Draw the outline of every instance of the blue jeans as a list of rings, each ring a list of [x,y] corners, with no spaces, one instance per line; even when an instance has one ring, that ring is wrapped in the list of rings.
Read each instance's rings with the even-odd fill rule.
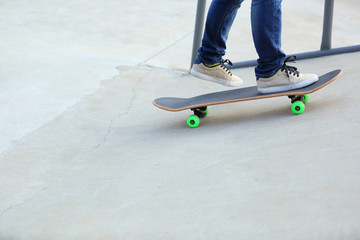
[[[256,77],[270,77],[276,73],[281,67],[286,55],[281,49],[281,28],[282,24],[281,13],[281,0],[252,0],[251,11],[251,20],[253,40],[259,57],[257,66],[255,70]],[[199,50],[199,60],[205,63],[212,64],[223,61],[222,57],[225,55],[226,43],[230,29],[232,25],[238,10],[244,0],[213,0],[211,4],[208,12],[202,44]]]

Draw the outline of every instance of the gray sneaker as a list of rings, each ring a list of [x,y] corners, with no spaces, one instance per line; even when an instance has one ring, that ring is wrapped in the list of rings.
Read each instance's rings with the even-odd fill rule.
[[[315,82],[319,79],[317,75],[313,74],[302,74],[298,72],[296,67],[286,65],[286,62],[290,61],[291,56],[285,59],[282,68],[277,71],[272,77],[268,78],[258,78],[257,83],[259,93],[271,93],[275,92],[288,91],[294,89],[302,88],[307,86]]]
[[[205,80],[232,87],[239,87],[243,85],[243,80],[240,78],[232,74],[229,69],[225,66],[225,63],[232,65],[231,61],[227,60],[226,60],[222,62],[210,65],[202,63],[201,62],[197,60],[193,65],[190,74],[194,76],[195,77]]]

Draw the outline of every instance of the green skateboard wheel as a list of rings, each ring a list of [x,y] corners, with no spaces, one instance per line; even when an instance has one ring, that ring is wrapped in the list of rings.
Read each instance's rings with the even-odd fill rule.
[[[305,108],[305,104],[304,103],[300,101],[297,101],[293,103],[291,108],[293,113],[297,115],[298,115],[304,112]]]
[[[200,123],[200,119],[199,117],[195,115],[192,115],[188,117],[187,122],[187,123],[190,128],[194,128],[198,127]]]
[[[207,108],[206,108],[204,117],[202,118],[206,118],[207,117],[209,113],[209,109]]]
[[[303,103],[304,103],[308,102],[309,98],[309,95],[307,94],[304,95]]]

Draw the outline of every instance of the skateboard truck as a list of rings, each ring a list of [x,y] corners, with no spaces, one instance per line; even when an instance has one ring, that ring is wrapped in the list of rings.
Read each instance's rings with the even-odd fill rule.
[[[309,99],[309,95],[307,94],[303,94],[305,95],[295,95],[287,96],[291,99],[291,103],[293,103],[297,101],[303,101],[301,102],[306,103]]]
[[[194,112],[194,115],[198,116],[201,120],[201,118],[205,118],[208,114],[208,108],[206,107],[202,107],[198,108],[194,108],[190,110]]]

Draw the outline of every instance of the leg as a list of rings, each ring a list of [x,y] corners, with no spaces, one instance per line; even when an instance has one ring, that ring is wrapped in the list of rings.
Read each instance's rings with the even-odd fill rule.
[[[257,81],[258,91],[261,93],[267,93],[292,90],[304,87],[318,81],[318,76],[314,74],[301,74],[296,67],[286,65],[286,61],[292,61],[290,57],[285,59],[286,55],[281,49],[281,28],[282,24],[281,13],[281,0],[252,0],[251,17],[253,38],[256,49],[259,56],[258,65],[255,70]]]
[[[276,73],[281,67],[286,55],[281,49],[281,29],[282,25],[281,6],[281,0],[253,0],[251,8],[251,17],[252,31],[255,47],[259,56],[258,65],[255,70],[257,78],[264,77],[270,77]]]
[[[230,29],[232,25],[238,10],[241,4],[245,0],[212,0],[208,13],[205,28],[204,37],[203,35],[202,45],[199,50],[199,57],[201,61],[208,64],[212,64],[217,63],[222,61],[222,57],[225,55],[226,43]]]

